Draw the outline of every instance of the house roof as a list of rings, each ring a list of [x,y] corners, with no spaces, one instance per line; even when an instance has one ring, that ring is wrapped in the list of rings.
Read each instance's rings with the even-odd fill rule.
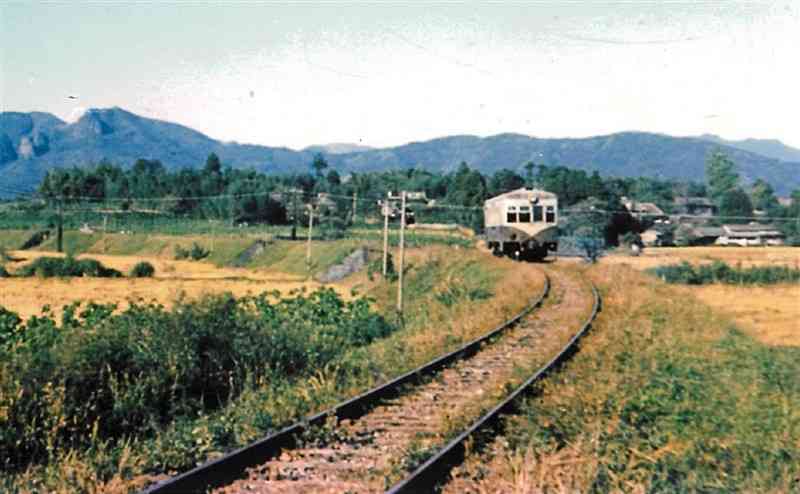
[[[734,236],[745,237],[774,236],[784,236],[782,232],[772,226],[759,224],[727,224],[722,226],[726,234]]]
[[[556,194],[539,189],[528,189],[523,187],[523,188],[518,189],[501,194],[487,200],[486,203],[489,203],[500,200],[515,199],[529,200],[533,198],[548,199],[557,199]]]
[[[674,203],[679,206],[685,206],[689,205],[698,206],[715,207],[714,203],[709,199],[704,197],[675,197]]]
[[[707,227],[700,226],[693,228],[692,232],[693,232],[695,236],[702,237],[718,237],[724,235],[725,231],[721,228],[717,227]]]

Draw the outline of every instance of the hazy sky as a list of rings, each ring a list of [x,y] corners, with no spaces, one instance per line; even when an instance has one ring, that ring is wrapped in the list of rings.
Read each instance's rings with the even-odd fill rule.
[[[637,129],[678,135],[719,134],[727,138],[777,138],[800,148],[800,1],[744,2],[717,0],[684,2],[526,2],[494,4],[468,2],[427,4],[409,3],[224,3],[132,2],[4,3],[0,4],[0,104],[2,110],[51,112],[72,120],[85,108],[122,107],[139,114],[188,125],[218,139],[298,148],[319,143],[352,142],[381,147],[454,134],[489,135],[511,131],[540,137],[585,136]]]

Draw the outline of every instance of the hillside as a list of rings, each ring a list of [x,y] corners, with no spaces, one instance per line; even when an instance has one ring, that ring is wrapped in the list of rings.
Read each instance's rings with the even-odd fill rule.
[[[269,173],[306,172],[315,152],[324,151],[331,165],[343,173],[417,167],[440,171],[453,170],[463,161],[487,174],[502,168],[521,169],[526,161],[600,171],[605,176],[648,176],[689,180],[703,180],[706,155],[719,147],[738,164],[740,173],[747,184],[760,177],[770,182],[780,195],[800,187],[800,163],[785,161],[701,138],[681,138],[641,132],[626,132],[587,138],[542,139],[518,134],[503,134],[483,138],[475,136],[451,136],[389,148],[377,149],[338,144],[310,147],[300,151],[284,148],[221,142],[182,125],[142,117],[119,108],[88,110],[77,122],[67,124],[51,114],[6,112],[0,114],[0,197],[7,197],[33,190],[50,168],[84,166],[106,159],[128,167],[138,158],[158,159],[169,169],[201,166],[210,152],[216,152],[223,162],[237,168],[250,168]]]
[[[796,162],[800,162],[800,149],[790,147],[777,140],[771,139],[755,139],[733,140],[726,140],[718,136],[710,134],[704,134],[699,138],[717,144],[721,144],[733,147],[783,161]]]

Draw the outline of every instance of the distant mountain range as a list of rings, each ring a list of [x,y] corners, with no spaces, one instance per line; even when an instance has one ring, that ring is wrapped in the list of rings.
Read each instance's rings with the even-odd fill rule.
[[[287,148],[221,142],[181,125],[142,117],[119,108],[89,110],[77,121],[69,124],[48,113],[0,112],[0,198],[34,190],[49,168],[87,166],[105,159],[129,167],[138,158],[158,159],[170,169],[202,166],[209,153],[215,152],[224,163],[239,168],[251,168],[268,173],[307,172],[315,153],[322,152],[332,167],[343,173],[418,167],[434,171],[452,171],[463,161],[485,173],[492,173],[502,168],[521,170],[526,161],[598,171],[605,176],[644,176],[702,181],[704,177],[704,162],[709,153],[718,147],[737,163],[739,173],[747,184],[760,177],[770,183],[780,195],[800,187],[800,152],[777,141],[725,141],[714,136],[691,138],[639,132],[626,132],[587,138],[542,139],[518,134],[502,134],[484,138],[473,136],[452,136],[387,148],[375,149],[354,144],[333,144],[309,147],[299,151]]]
[[[726,140],[712,134],[702,134],[700,139],[737,148],[780,160],[790,162],[800,162],[800,149],[790,147],[777,140],[769,139]]]

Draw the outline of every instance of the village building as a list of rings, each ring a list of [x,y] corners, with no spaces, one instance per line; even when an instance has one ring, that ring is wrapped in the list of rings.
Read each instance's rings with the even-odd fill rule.
[[[655,222],[659,222],[668,221],[668,215],[654,203],[650,202],[641,202],[622,197],[621,199],[622,203],[631,215],[639,219],[645,218],[650,219]]]
[[[674,203],[674,212],[679,215],[683,214],[692,216],[711,217],[717,212],[717,207],[710,199],[703,197],[676,197]]]
[[[719,236],[716,242],[719,245],[733,245],[748,246],[771,245],[784,245],[785,241],[785,235],[779,230],[771,226],[755,223],[741,224],[722,225],[723,234]]]

